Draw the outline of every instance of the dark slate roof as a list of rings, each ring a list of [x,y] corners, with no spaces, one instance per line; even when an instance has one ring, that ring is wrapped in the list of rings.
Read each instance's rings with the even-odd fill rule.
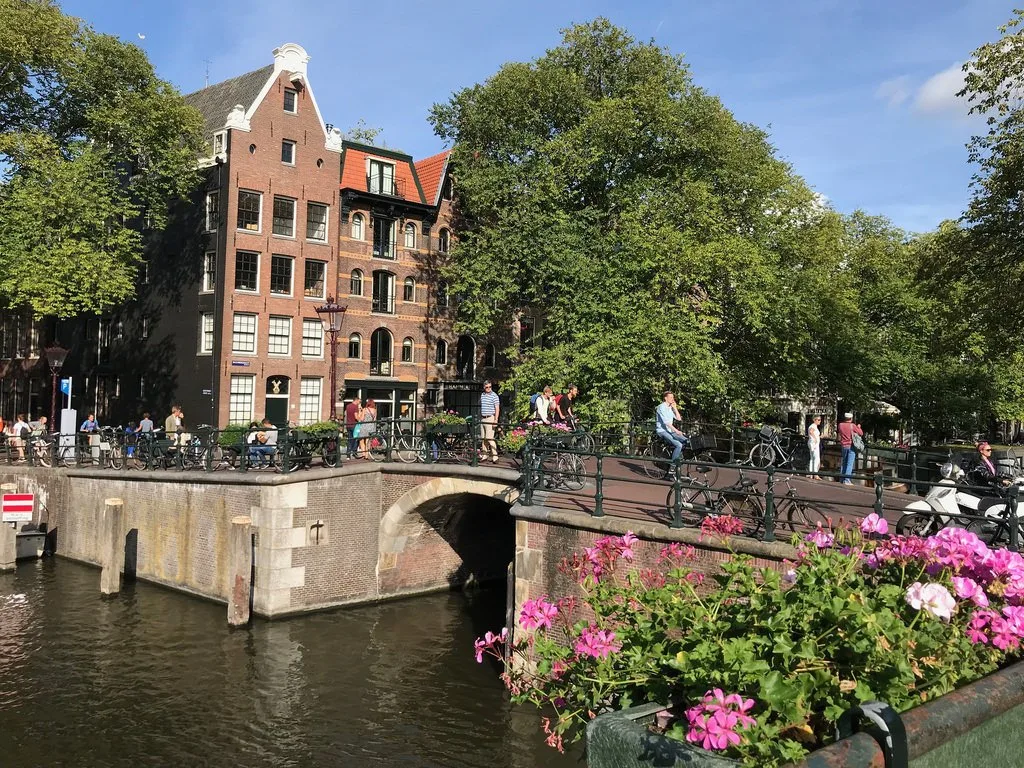
[[[236,104],[242,104],[248,110],[273,72],[275,66],[271,64],[257,70],[212,85],[185,96],[185,101],[199,110],[204,117],[205,133],[207,137],[223,126],[229,112]]]

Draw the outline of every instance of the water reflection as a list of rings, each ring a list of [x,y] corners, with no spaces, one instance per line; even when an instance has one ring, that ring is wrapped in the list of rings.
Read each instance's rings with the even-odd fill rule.
[[[493,666],[474,663],[471,640],[503,623],[503,589],[466,595],[447,594],[278,622],[257,622],[250,630],[228,631],[223,607],[144,584],[128,585],[115,600],[99,597],[99,571],[65,561],[49,560],[19,567],[15,574],[0,575],[0,748],[5,768],[59,765],[119,767],[152,766],[407,766],[427,768],[558,768],[581,765],[578,755],[561,756],[544,746],[535,709],[510,707]]]

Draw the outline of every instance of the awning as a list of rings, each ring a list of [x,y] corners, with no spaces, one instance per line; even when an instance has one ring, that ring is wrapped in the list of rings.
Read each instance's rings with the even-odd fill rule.
[[[892,404],[881,400],[874,400],[872,403],[871,412],[883,415],[900,415],[901,412],[899,408]]]

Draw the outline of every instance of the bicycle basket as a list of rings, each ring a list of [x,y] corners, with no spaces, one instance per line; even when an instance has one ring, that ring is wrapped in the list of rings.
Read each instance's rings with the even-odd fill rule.
[[[690,438],[690,447],[694,453],[700,453],[706,451],[714,451],[717,447],[717,440],[715,435],[711,434],[696,434]]]
[[[762,442],[771,442],[775,436],[775,431],[773,427],[769,425],[764,425],[759,431],[759,437]]]

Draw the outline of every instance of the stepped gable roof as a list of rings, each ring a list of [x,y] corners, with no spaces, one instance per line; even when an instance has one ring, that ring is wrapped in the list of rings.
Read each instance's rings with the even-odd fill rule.
[[[367,159],[383,159],[394,163],[395,189],[396,194],[388,197],[396,197],[409,202],[421,204],[429,204],[429,198],[425,197],[411,156],[398,151],[349,141],[345,141],[341,162],[340,188],[353,190],[365,193],[369,192],[368,168]]]
[[[210,136],[225,125],[229,112],[237,105],[242,104],[248,111],[275,70],[274,64],[270,64],[259,69],[209,86],[184,96],[185,101],[200,111],[204,118],[205,135]]]
[[[424,194],[427,204],[435,206],[440,202],[439,197],[442,183],[450,154],[450,150],[446,150],[419,161],[415,165],[415,169],[422,185]]]

